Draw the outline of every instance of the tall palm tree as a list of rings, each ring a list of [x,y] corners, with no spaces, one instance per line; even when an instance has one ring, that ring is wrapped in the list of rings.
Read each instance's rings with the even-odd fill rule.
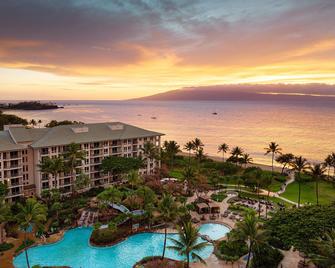
[[[195,138],[192,142],[196,151],[197,151],[201,148],[205,146],[204,145],[200,139],[199,138]]]
[[[44,173],[52,175],[54,178],[55,183],[55,187],[58,188],[59,186],[58,177],[61,172],[64,172],[65,168],[64,160],[63,157],[61,157],[51,158],[47,157],[38,165],[40,169],[41,172]]]
[[[168,194],[164,194],[160,203],[159,204],[158,209],[161,215],[161,216],[164,220],[165,224],[164,237],[164,243],[163,247],[162,260],[165,256],[167,238],[167,225],[166,223],[175,220],[176,216],[177,216],[178,210],[177,205],[172,195]]]
[[[237,163],[238,164],[243,153],[243,149],[237,146],[235,146],[235,147],[231,149],[231,156],[228,160],[235,163],[237,167]]]
[[[70,172],[72,180],[72,192],[73,194],[75,190],[74,188],[74,184],[76,176],[76,170],[78,166],[81,166],[81,161],[85,160],[86,153],[81,148],[80,144],[72,143],[71,142],[66,150],[63,155],[65,161],[65,165],[66,167]]]
[[[316,239],[312,241],[316,248],[316,253],[311,255],[311,261],[319,267],[335,267],[335,229],[333,229],[328,232],[326,232],[323,236]]]
[[[248,255],[246,267],[248,268],[249,267],[251,254],[258,246],[266,242],[266,234],[262,228],[259,222],[259,220],[255,215],[255,213],[250,213],[245,216],[245,217],[243,221],[237,223],[237,229],[242,238],[248,243]]]
[[[24,233],[24,237],[25,243],[27,242],[27,230],[31,225],[39,226],[44,222],[46,221],[47,212],[47,208],[42,204],[37,201],[37,200],[33,198],[29,198],[24,205],[20,203],[18,203],[18,213],[16,217],[18,222],[23,230],[25,230]],[[27,245],[26,243],[25,245],[25,255],[26,257],[27,267],[30,268],[29,260],[28,255],[27,249]]]
[[[198,161],[198,170],[200,166],[200,161],[201,161],[204,155],[204,153],[203,149],[204,145],[200,139],[199,138],[195,138],[192,142],[194,146],[194,149],[196,153],[196,157]]]
[[[152,142],[148,141],[149,142],[145,142],[142,148],[139,149],[143,152],[143,154],[146,160],[145,162],[146,162],[147,167],[149,166],[149,162],[154,159],[157,159],[159,156],[159,152],[156,146]],[[148,160],[150,161],[147,161]]]
[[[218,146],[218,153],[222,152],[223,156],[223,163],[225,160],[225,153],[227,153],[229,149],[229,148],[228,144],[224,143],[222,143],[222,144]]]
[[[310,171],[311,175],[313,178],[315,182],[315,186],[317,205],[319,205],[319,181],[323,176],[325,171],[325,167],[321,164],[317,164],[311,167],[310,166]]]
[[[186,268],[189,268],[190,258],[197,260],[205,264],[205,262],[202,258],[197,252],[199,252],[205,248],[210,245],[207,241],[199,242],[200,235],[199,233],[199,229],[193,226],[191,222],[187,222],[182,225],[182,227],[178,226],[178,231],[179,239],[169,238],[173,243],[173,246],[168,246],[168,248],[177,251],[179,255],[186,256]]]
[[[298,189],[298,207],[300,207],[301,195],[301,184],[302,182],[301,177],[301,173],[304,171],[308,168],[309,164],[306,159],[301,156],[297,157],[296,156],[291,164],[291,165],[293,169],[297,174],[298,184],[299,188]]]
[[[283,165],[282,166],[281,174],[283,174],[286,167],[287,166],[291,164],[291,163],[294,159],[294,155],[291,153],[287,153],[285,154],[281,154],[278,156],[277,156],[275,160],[279,163]]]
[[[249,164],[253,162],[253,158],[252,157],[251,158],[249,154],[245,153],[241,155],[243,156],[242,157],[241,161],[245,166],[246,168],[247,164]]]
[[[169,159],[171,168],[173,168],[175,156],[181,151],[180,148],[180,146],[176,143],[178,142],[171,140],[173,141],[165,141],[163,145],[163,149],[168,158]]]
[[[330,154],[325,158],[324,162],[324,166],[327,167],[328,170],[328,174],[327,177],[329,181],[330,175],[330,170],[333,165],[333,161],[332,154]]]
[[[275,157],[277,154],[281,154],[282,149],[278,146],[280,145],[275,142],[270,142],[267,148],[264,148],[266,151],[265,155],[267,155],[271,153],[272,157],[272,175],[274,172],[274,161]]]
[[[195,150],[195,147],[192,141],[187,142],[184,146],[184,148],[187,152],[188,150],[189,156],[189,165],[190,167],[191,154],[192,150]]]
[[[194,186],[195,179],[196,175],[194,171],[191,167],[186,167],[182,173],[182,177],[183,181],[187,183],[187,190],[189,194],[193,185]]]

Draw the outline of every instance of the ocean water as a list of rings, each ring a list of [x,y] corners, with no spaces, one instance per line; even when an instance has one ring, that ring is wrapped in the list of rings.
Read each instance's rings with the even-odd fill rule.
[[[271,156],[264,156],[264,149],[271,140],[279,143],[284,152],[290,152],[297,155],[302,155],[312,162],[322,161],[326,155],[335,150],[335,100],[318,98],[314,101],[206,101],[63,101],[56,101],[60,105],[64,105],[64,109],[37,111],[9,111],[28,119],[41,119],[45,123],[52,119],[59,120],[74,120],[86,122],[96,122],[119,121],[160,132],[165,133],[163,140],[175,140],[182,146],[188,141],[198,136],[205,145],[205,153],[212,155],[218,155],[217,148],[220,143],[228,143],[230,147],[239,146],[252,156],[255,162],[265,164],[271,164]]]

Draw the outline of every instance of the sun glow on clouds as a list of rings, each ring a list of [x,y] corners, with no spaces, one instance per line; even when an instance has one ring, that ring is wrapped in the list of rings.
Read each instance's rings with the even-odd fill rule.
[[[60,0],[51,5],[49,1],[27,1],[19,6],[8,0],[0,1],[0,24],[6,26],[0,28],[0,92],[3,99],[125,99],[158,93],[183,87],[246,83],[324,83],[335,84],[335,29],[329,25],[335,25],[335,2],[328,0],[311,1],[295,4],[290,1],[249,1],[228,1],[214,0],[209,2],[193,1],[191,5],[185,1],[133,1],[111,2],[97,1],[93,4],[89,1],[74,0],[68,1]]]

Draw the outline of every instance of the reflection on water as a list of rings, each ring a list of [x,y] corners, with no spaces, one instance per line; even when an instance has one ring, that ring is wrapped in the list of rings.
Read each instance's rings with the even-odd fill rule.
[[[92,101],[59,101],[59,105],[65,105],[64,109],[41,111],[10,111],[28,119],[41,119],[46,122],[52,119],[59,120],[67,119],[88,122],[121,121],[167,134],[162,139],[176,140],[180,145],[195,137],[199,137],[205,143],[205,150],[208,154],[217,155],[217,147],[219,143],[225,142],[232,146],[240,146],[250,153],[256,162],[270,164],[270,157],[264,156],[264,149],[269,141],[277,141],[285,151],[306,157],[310,160],[315,161],[324,159],[325,155],[334,150],[335,124],[334,118],[335,112],[335,101],[290,102],[238,101],[196,101],[164,102],[106,101],[102,102]],[[218,115],[212,115],[214,111]]]

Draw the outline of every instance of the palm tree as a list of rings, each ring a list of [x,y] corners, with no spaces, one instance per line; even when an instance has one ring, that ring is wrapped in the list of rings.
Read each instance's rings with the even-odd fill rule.
[[[180,147],[176,142],[172,140],[173,141],[165,141],[163,145],[163,149],[167,156],[170,161],[170,165],[173,170],[174,161],[175,157],[181,150],[180,151]]]
[[[142,148],[139,149],[143,152],[143,154],[148,161],[146,161],[146,165],[148,166],[149,165],[149,161],[154,160],[152,159],[157,159],[159,155],[159,152],[156,146],[151,142],[145,142]]]
[[[246,168],[247,164],[249,164],[253,162],[253,160],[250,156],[250,155],[246,153],[245,152],[242,156],[241,162],[245,165]]]
[[[30,125],[34,127],[38,124],[37,123],[35,119],[31,119],[29,122]]]
[[[194,148],[197,152],[200,148],[204,147],[204,145],[200,139],[199,138],[195,138],[192,142],[194,146]]]
[[[302,184],[301,177],[301,172],[305,171],[309,165],[309,164],[306,159],[301,156],[297,157],[296,156],[291,164],[291,165],[294,171],[297,172],[298,183],[299,187],[298,194],[298,207],[300,207],[301,195],[301,182]]]
[[[285,154],[281,154],[275,159],[278,163],[282,164],[282,167],[281,174],[283,174],[286,166],[290,165],[291,163],[294,159],[294,155],[291,153],[287,153]]]
[[[312,167],[310,167],[311,176],[312,176],[315,182],[315,187],[316,195],[317,205],[319,205],[319,179],[323,177],[325,170],[325,166],[324,168],[321,164],[317,164]]]
[[[42,120],[40,118],[37,122],[40,129],[40,126],[42,122]]]
[[[57,201],[53,203],[50,209],[50,210],[56,214],[56,218],[58,222],[59,220],[59,212],[62,208],[63,207],[61,202]]]
[[[196,149],[195,148],[195,147],[192,141],[190,141],[186,143],[184,147],[184,149],[188,151],[189,155],[189,167],[190,165],[191,155],[191,151]]]
[[[128,173],[127,178],[128,183],[131,185],[132,190],[134,190],[134,187],[138,185],[142,182],[142,180],[137,170],[132,170]]]
[[[55,187],[58,188],[59,184],[58,179],[59,174],[62,172],[64,172],[65,168],[64,159],[61,157],[51,158],[47,157],[43,159],[43,161],[38,165],[39,167],[41,172],[44,173],[52,175],[54,179],[55,183]]]
[[[263,230],[259,222],[259,220],[255,215],[255,213],[250,213],[245,216],[245,217],[243,221],[237,223],[237,229],[242,238],[248,243],[248,255],[246,267],[248,268],[249,266],[251,254],[258,246],[259,245],[265,243],[266,239],[266,234]]]
[[[205,262],[200,255],[196,254],[205,248],[210,245],[207,241],[199,242],[200,235],[199,233],[199,229],[193,226],[191,222],[187,222],[182,225],[182,227],[178,226],[179,239],[169,238],[173,243],[173,246],[168,246],[168,248],[177,251],[179,255],[186,256],[186,268],[189,268],[190,258],[195,259],[193,260],[198,260],[204,264]]]
[[[223,162],[225,161],[225,157],[224,159],[225,154],[229,149],[229,148],[228,144],[224,143],[220,144],[222,145],[219,145],[218,149],[218,153],[222,152],[223,156]]]
[[[312,254],[311,259],[311,261],[319,267],[335,267],[335,229],[330,230],[332,231],[327,232],[321,237],[317,238],[317,239],[312,241],[315,246],[317,254]]]
[[[72,193],[74,193],[74,184],[76,177],[76,168],[81,165],[81,161],[85,160],[86,152],[81,150],[81,148],[80,144],[72,143],[70,144],[69,144],[67,149],[64,153],[63,156],[65,160],[65,165],[66,167],[70,172],[72,180]]]
[[[196,175],[194,171],[191,167],[186,167],[182,173],[182,177],[183,181],[187,183],[187,191],[189,194],[192,187],[193,186],[194,186],[195,179]]]
[[[74,190],[77,192],[86,188],[90,185],[90,180],[89,175],[85,174],[86,173],[81,172],[76,178],[74,182]]]
[[[27,242],[27,230],[31,225],[39,226],[42,224],[41,223],[46,221],[47,210],[46,207],[33,198],[29,198],[24,205],[20,203],[18,203],[18,209],[17,220],[21,227],[24,231],[24,239],[25,243]],[[27,267],[30,268],[29,260],[28,255],[27,249],[27,245],[26,243],[25,245],[25,255],[26,257]]]
[[[233,162],[236,164],[236,167],[238,163],[240,160],[241,155],[242,157],[243,149],[237,146],[231,149],[231,157],[227,160]]]
[[[172,195],[168,194],[164,194],[160,203],[159,204],[158,208],[162,218],[164,219],[165,224],[164,239],[163,251],[162,256],[162,260],[165,256],[166,245],[167,237],[167,224],[165,223],[169,222],[173,221],[176,218],[177,214],[177,205]]]
[[[195,138],[192,142],[194,146],[194,149],[196,153],[196,157],[198,161],[198,170],[199,168],[200,162],[204,156],[204,154],[203,149],[204,145],[200,139],[199,138]]]
[[[271,153],[272,155],[272,175],[274,172],[274,161],[275,157],[277,154],[281,154],[281,150],[282,150],[276,142],[270,142],[267,148],[264,148],[266,151],[265,155],[267,155]]]
[[[332,154],[330,154],[325,158],[324,162],[324,166],[327,167],[328,171],[328,174],[327,177],[329,181],[330,175],[330,170],[333,164],[333,161]]]
[[[11,217],[11,212],[9,204],[5,202],[4,198],[6,194],[7,190],[7,186],[0,182],[0,186],[3,185],[4,185],[4,189],[6,190],[3,195],[2,193],[0,196],[0,244],[4,242],[3,239],[4,239],[3,234],[4,234],[3,229],[6,223]]]

